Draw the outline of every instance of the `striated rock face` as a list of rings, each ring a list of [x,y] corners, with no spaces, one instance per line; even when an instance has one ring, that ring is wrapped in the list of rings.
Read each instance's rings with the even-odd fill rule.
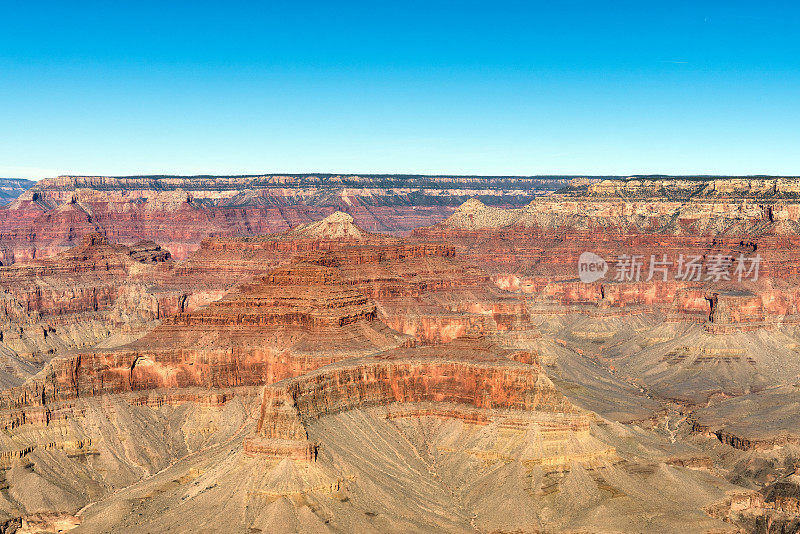
[[[455,248],[451,245],[367,233],[345,217],[336,217],[340,221],[334,225],[341,238],[330,238],[327,231],[317,238],[314,233],[323,228],[328,228],[328,218],[317,225],[302,226],[284,233],[248,238],[213,238],[205,240],[200,249],[175,267],[172,280],[184,287],[224,284],[231,280],[260,276],[266,267],[286,264],[293,260],[337,269],[344,282],[376,302],[381,320],[394,329],[414,336],[423,342],[448,341],[465,334],[509,329],[526,315],[522,300],[496,289],[485,271],[456,256]],[[341,231],[342,223],[348,230]]]
[[[712,192],[727,188],[719,181],[648,182],[641,181],[604,181],[582,190],[569,190],[537,199],[524,208],[508,210],[488,207],[477,201],[464,204],[445,222],[413,232],[418,239],[450,243],[471,263],[486,266],[501,289],[530,294],[565,305],[588,304],[623,308],[641,306],[664,311],[672,320],[709,322],[709,331],[721,333],[798,321],[797,267],[800,242],[800,205],[788,191],[778,192],[770,185],[745,191],[735,187],[723,195]],[[591,284],[577,280],[580,255],[590,251],[607,262],[607,273]],[[702,266],[695,276],[680,276],[680,269],[693,257]],[[724,275],[715,276],[708,268],[717,258],[728,262]],[[735,269],[758,257],[758,277]],[[625,259],[638,262],[638,271],[625,270]]]
[[[64,176],[40,181],[0,211],[0,261],[4,264],[49,256],[73,246],[87,233],[99,232],[118,242],[133,243],[143,239],[159,242],[178,259],[183,259],[207,237],[266,234],[313,222],[338,211],[346,211],[362,227],[372,231],[403,232],[438,221],[448,216],[459,203],[476,195],[494,204],[507,207],[521,206],[535,196],[561,187],[569,181],[562,178],[431,176],[264,175],[260,176],[218,176],[177,177],[163,176],[124,177],[94,177]],[[317,224],[312,232],[330,232],[338,224],[333,221],[322,229]]]
[[[587,185],[588,193],[599,196],[638,197],[649,197],[660,196],[670,198],[722,197],[755,198],[790,198],[795,199],[800,191],[800,178],[794,177],[738,177],[722,178],[700,177],[696,179],[665,179],[663,178],[655,179],[632,178],[625,180],[604,180]]]
[[[203,326],[270,326],[318,328],[333,328],[342,327],[361,321],[373,321],[377,316],[375,304],[356,290],[342,283],[337,269],[309,263],[298,263],[285,268],[276,269],[259,281],[248,284],[229,294],[222,300],[212,303],[207,307],[191,313],[180,313],[166,319],[163,324],[192,327]]]
[[[134,390],[200,386],[216,388],[269,383],[302,373],[343,358],[370,354],[409,342],[406,337],[390,329],[377,319],[376,306],[366,297],[342,281],[336,269],[308,263],[301,263],[275,270],[258,281],[247,284],[206,307],[165,318],[161,324],[141,339],[112,351],[98,351],[53,359],[43,371],[20,387],[1,392],[3,407],[24,409],[10,417],[14,421],[26,419],[24,407],[44,405],[48,402]]]
[[[27,192],[7,206],[0,208],[0,263],[7,265],[18,262],[50,257],[79,243],[82,236],[98,232],[102,229],[94,222],[90,213],[76,203],[66,203],[49,210],[42,206],[34,200],[24,198]]]
[[[108,347],[123,343],[126,336],[142,335],[155,319],[163,321],[159,333],[182,328],[199,330],[205,325],[230,326],[234,324],[278,328],[288,325],[323,329],[327,323],[344,326],[365,317],[381,321],[422,341],[446,341],[467,333],[489,333],[510,327],[525,312],[521,300],[502,296],[485,273],[458,260],[452,246],[411,242],[367,233],[353,224],[347,216],[336,216],[315,226],[258,238],[209,240],[190,262],[175,264],[157,244],[142,242],[130,247],[113,244],[105,237],[94,233],[84,238],[81,245],[56,257],[0,269],[0,282],[8,286],[6,316],[33,324],[48,318],[35,335],[51,344],[35,350],[48,352],[57,336],[72,324],[88,325],[87,318],[96,315],[98,332],[82,334],[80,343],[69,341],[74,348],[85,348],[107,337],[117,339]],[[232,293],[231,297],[198,312],[203,305],[220,298],[237,280],[257,280]],[[272,265],[288,264],[295,258],[302,262],[294,263],[290,273],[279,269],[265,279],[263,273]],[[40,369],[49,357],[36,357],[32,365],[18,371],[30,376]],[[7,331],[5,340],[17,347],[20,331]],[[316,231],[332,223],[340,237]],[[323,315],[337,306],[351,316]],[[157,333],[145,343],[160,344]],[[280,293],[292,288],[294,300]],[[342,301],[333,305],[326,301],[334,297]],[[49,356],[63,349],[58,344]],[[376,303],[365,305],[368,296]]]
[[[337,267],[345,281],[379,303],[382,321],[396,330],[413,336],[423,342],[436,342],[449,341],[466,334],[490,333],[508,329],[526,316],[524,304],[519,298],[505,295],[494,287],[484,271],[456,257],[454,249],[446,245],[414,244],[360,247],[305,256],[307,261]]]
[[[317,444],[310,442],[305,424],[326,415],[375,406],[399,405],[422,403],[421,412],[400,412],[397,416],[419,416],[423,414],[461,419],[485,424],[493,410],[517,410],[523,413],[542,412],[560,414],[578,414],[579,410],[562,395],[544,375],[537,361],[528,353],[500,349],[479,339],[463,338],[452,343],[428,347],[397,349],[370,358],[354,359],[326,366],[315,371],[265,387],[256,435],[245,443],[246,454],[314,461],[317,453]],[[589,427],[587,421],[579,422],[576,418],[563,424]]]
[[[366,233],[354,224],[354,220],[352,216],[340,211],[338,211],[321,220],[301,225],[294,228],[287,232],[286,237],[291,238],[297,237],[301,238],[323,240],[339,239],[362,240],[368,237]]]
[[[560,411],[574,411],[565,400],[545,378],[537,382],[538,375],[527,369],[521,372],[519,366],[436,362],[397,361],[391,360],[356,365],[360,362],[347,363],[351,366],[339,370],[326,368],[323,372],[309,374],[294,380],[287,390],[302,417],[315,418],[325,414],[390,403],[439,402],[462,404],[476,408]],[[293,435],[283,435],[275,430],[276,422],[266,415],[260,422],[259,432],[266,436],[289,438]],[[277,389],[268,389],[265,398],[266,412],[281,400]]]
[[[37,371],[57,352],[91,346],[101,341],[133,335],[142,328],[152,327],[152,322],[160,318],[165,303],[155,284],[163,270],[171,264],[170,254],[153,242],[141,242],[129,247],[110,243],[105,237],[98,234],[85,235],[79,246],[46,260],[37,260],[0,268],[0,356],[5,371],[0,372],[0,381],[6,385],[14,385]]]
[[[389,178],[378,188],[374,177],[96,178],[55,179],[16,201],[3,215],[19,229],[41,216],[67,225],[52,229],[51,244],[79,240],[76,247],[53,256],[0,267],[3,367],[19,366],[0,394],[0,478],[0,524],[55,530],[62,524],[91,532],[185,530],[330,531],[692,531],[792,529],[800,512],[793,470],[798,453],[800,313],[798,216],[793,181],[626,180],[570,182],[564,190],[520,205],[493,193],[514,180],[464,203],[447,221],[403,237],[373,233],[402,185]],[[701,258],[758,253],[763,259],[759,280],[646,278],[649,256],[698,254]],[[203,234],[201,246],[177,263],[166,249],[148,240],[124,246],[107,237],[116,233],[164,235],[178,250]],[[606,276],[586,284],[577,276],[576,257],[587,250],[609,261]],[[430,201],[441,190],[488,187],[484,178],[414,183]],[[645,256],[641,280],[615,279],[621,254]],[[279,214],[290,229],[280,233],[237,236],[267,227],[266,213]],[[22,248],[7,247],[6,252],[20,259]],[[90,225],[105,233],[78,234]]]

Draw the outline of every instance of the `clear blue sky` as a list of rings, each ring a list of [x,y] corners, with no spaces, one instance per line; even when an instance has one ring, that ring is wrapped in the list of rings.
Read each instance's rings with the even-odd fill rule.
[[[632,174],[637,173],[800,174],[800,2],[557,1],[535,2],[404,1],[340,2],[144,2],[62,2],[0,0],[0,176],[39,177],[60,174],[92,174],[308,172],[511,174]]]

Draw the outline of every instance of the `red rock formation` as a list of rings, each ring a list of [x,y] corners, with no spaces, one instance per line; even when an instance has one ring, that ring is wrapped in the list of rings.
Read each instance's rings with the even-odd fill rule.
[[[706,183],[688,182],[606,182],[590,187],[588,192],[569,192],[535,200],[525,208],[510,211],[489,207],[475,201],[467,203],[445,222],[413,232],[418,239],[455,244],[456,252],[472,263],[485,265],[498,287],[568,306],[589,304],[622,308],[640,306],[663,310],[673,320],[708,320],[715,332],[797,321],[799,299],[796,287],[800,257],[800,205],[792,202],[791,184],[773,180],[745,191],[735,183],[729,187],[722,181]],[[579,255],[591,251],[606,259],[609,271],[598,281],[586,284],[577,280]],[[700,276],[678,279],[678,262],[697,255],[704,268]],[[758,276],[738,278],[735,269],[739,257],[750,258],[759,257]],[[713,277],[707,267],[716,258],[729,258],[730,264],[725,277]],[[625,275],[624,258],[636,255],[641,266],[637,274]],[[666,257],[666,273],[648,270]],[[670,195],[682,200],[669,200]]]
[[[510,177],[343,176],[325,175],[267,176],[225,177],[83,177],[67,176],[41,180],[6,207],[0,209],[0,260],[4,264],[52,255],[73,246],[85,233],[100,232],[116,242],[131,243],[144,239],[160,242],[178,259],[183,259],[207,237],[263,234],[286,229],[319,219],[338,210],[348,211],[361,226],[373,231],[403,232],[438,221],[449,215],[459,203],[474,195],[507,207],[521,206],[535,195],[561,186],[568,180]]]
[[[0,401],[5,408],[45,405],[50,402],[94,395],[160,388],[183,388],[197,386],[216,388],[269,383],[300,374],[343,358],[370,354],[408,342],[407,338],[388,328],[376,318],[376,305],[342,281],[336,269],[313,264],[301,263],[273,271],[259,281],[245,285],[219,301],[193,312],[181,313],[166,319],[148,335],[131,344],[110,352],[94,352],[53,359],[44,370],[21,387],[1,392]]]
[[[318,446],[307,438],[306,423],[322,416],[350,410],[397,403],[401,405],[421,403],[427,414],[435,416],[443,415],[480,423],[495,410],[565,414],[578,414],[579,410],[563,397],[543,374],[538,361],[517,351],[503,350],[476,338],[464,338],[448,344],[424,347],[395,349],[374,357],[348,360],[327,366],[299,377],[285,380],[265,387],[256,435],[245,441],[245,451],[248,455],[313,460]],[[574,420],[567,420],[567,426],[575,424]],[[520,363],[522,359],[532,363]]]
[[[191,313],[180,313],[165,320],[163,324],[194,327],[201,326],[271,326],[318,328],[331,328],[342,327],[364,320],[373,321],[376,317],[376,307],[368,298],[357,291],[341,283],[339,272],[335,269],[309,263],[298,263],[286,268],[276,269],[260,280],[246,285],[217,302],[212,303],[207,307]]]
[[[259,281],[270,264],[288,263],[294,258],[305,259],[306,267],[295,267],[292,276],[299,277],[302,269],[322,272],[321,266],[343,278],[339,287],[347,287],[354,297],[353,318],[335,317],[345,323],[364,313],[373,319],[379,315],[393,327],[427,342],[447,341],[466,333],[489,333],[513,327],[525,313],[521,299],[500,295],[485,273],[456,259],[452,246],[411,242],[367,233],[355,226],[349,217],[343,214],[284,233],[256,238],[207,240],[207,247],[196,254],[193,261],[176,265],[165,261],[170,256],[155,244],[142,242],[132,247],[112,244],[105,237],[91,233],[81,245],[50,260],[42,260],[0,269],[0,283],[8,287],[9,295],[4,303],[7,317],[33,325],[46,316],[38,336],[43,338],[75,322],[83,323],[94,313],[107,336],[150,320],[163,319],[163,326],[146,342],[158,345],[170,328],[180,332],[169,336],[189,335],[180,328],[196,329],[215,321],[221,326],[250,321],[254,327],[288,322],[287,314],[294,314],[296,323],[324,321],[316,311],[316,318],[290,307],[279,313],[280,298],[239,291],[236,298],[249,299],[249,310],[233,306],[230,299],[212,305],[201,313],[198,309],[222,296],[235,281],[254,277]],[[380,313],[374,304],[367,310],[355,309],[370,296],[380,305]],[[307,302],[309,310],[328,305],[313,298]],[[297,288],[298,298],[311,297],[307,288]],[[205,252],[223,254],[209,262]],[[99,340],[96,335],[82,343],[85,347]],[[276,288],[287,281],[275,279],[271,286]],[[19,333],[10,331],[5,334],[9,340]],[[134,310],[140,318],[130,321]]]
[[[0,269],[0,344],[4,360],[0,380],[9,386],[36,372],[57,352],[91,346],[113,335],[133,335],[141,329],[150,327],[170,306],[170,298],[157,287],[158,281],[171,264],[169,253],[153,243],[141,242],[129,247],[113,244],[99,234],[87,234],[77,247],[48,259],[17,263]]]
[[[363,425],[402,433],[411,457],[420,456],[419,443],[430,445],[431,455],[410,472],[425,474],[425,466],[458,470],[457,482],[466,470],[495,461],[503,488],[515,483],[514,495],[534,494],[537,505],[552,500],[545,478],[564,477],[562,501],[598,498],[605,491],[618,502],[635,492],[654,473],[657,481],[684,479],[675,488],[700,487],[687,468],[721,472],[700,444],[676,444],[683,433],[665,424],[666,434],[619,424],[592,424],[544,374],[537,352],[501,349],[482,338],[468,336],[521,330],[495,336],[506,343],[541,347],[560,387],[583,406],[645,399],[619,387],[618,375],[645,389],[650,396],[669,395],[651,385],[710,375],[687,386],[702,393],[737,395],[762,388],[792,360],[791,339],[752,350],[779,354],[767,366],[734,344],[746,337],[711,336],[788,322],[798,315],[797,267],[790,246],[796,243],[794,206],[782,202],[779,184],[748,189],[748,194],[778,196],[755,206],[728,197],[739,192],[739,184],[619,184],[588,186],[595,195],[604,195],[606,204],[574,194],[560,204],[550,199],[520,211],[499,210],[471,201],[445,225],[419,232],[411,239],[371,235],[342,213],[285,232],[259,237],[209,237],[187,263],[174,268],[165,253],[151,242],[121,247],[96,234],[51,260],[39,260],[0,269],[0,282],[10,287],[0,303],[10,322],[28,316],[52,317],[56,329],[71,315],[112,311],[138,296],[115,293],[115,282],[135,283],[161,323],[143,338],[114,350],[84,350],[57,357],[24,385],[0,393],[0,425],[12,443],[0,454],[0,464],[13,465],[35,456],[35,435],[42,430],[21,425],[53,425],[47,432],[79,427],[74,420],[86,404],[103,405],[83,398],[104,395],[110,407],[119,398],[140,408],[189,402],[213,407],[244,408],[238,402],[227,404],[233,387],[254,391],[263,386],[257,432],[244,441],[244,454],[309,462],[327,453],[323,428],[335,429],[344,443],[349,435],[347,422],[363,416]],[[612,280],[610,277],[593,283],[578,282],[572,260],[589,246],[602,253],[688,253],[700,249],[704,255],[757,250],[764,255],[764,279],[739,285],[730,281]],[[28,199],[30,207],[67,216],[92,212],[87,222],[137,220],[148,209],[155,211],[145,220],[156,232],[175,232],[163,215],[169,207],[179,222],[212,220],[211,229],[248,223],[236,202],[252,202],[228,190],[224,199],[161,190],[148,197],[149,208],[138,206],[114,219],[108,215],[120,206],[100,208],[105,186],[117,187],[104,179],[77,180],[95,191],[57,207],[58,194]],[[768,442],[723,426],[707,426],[721,442],[746,451],[797,443],[795,436],[771,436]],[[595,320],[643,312],[662,312],[667,320],[706,323],[707,331],[687,325]],[[626,452],[641,438],[649,465],[613,466],[619,459],[610,443],[625,443]],[[453,447],[454,441],[488,441],[486,435],[516,434],[513,450],[499,441],[490,447]],[[774,506],[783,513],[797,513],[797,496],[787,490],[774,497]],[[585,313],[591,317],[546,319],[537,338],[530,320],[533,315]],[[480,491],[499,487],[494,469],[482,469]],[[648,352],[653,363],[628,370],[622,365]],[[720,509],[764,505],[738,496]],[[723,368],[733,386],[719,387],[712,373]],[[658,345],[683,332],[686,339],[659,353]],[[547,453],[522,456],[546,441],[554,448]],[[458,428],[444,444],[427,437]],[[647,197],[656,189],[671,199],[656,203]],[[353,208],[369,212],[355,197],[344,195]],[[258,472],[265,462],[237,462]],[[364,412],[317,421],[350,409]],[[614,361],[617,376],[599,366]],[[80,448],[88,448],[95,438],[81,437]],[[332,453],[320,459],[342,458],[327,441]],[[77,181],[65,182],[65,195]]]
[[[17,264],[12,267],[0,268],[0,287],[10,294],[29,312],[57,316],[76,311],[96,311],[109,308],[124,289],[123,280],[140,281],[145,278],[144,267],[139,264],[156,264],[169,261],[171,255],[153,242],[141,242],[129,247],[110,243],[107,238],[98,234],[88,234],[82,238],[80,245],[51,259]]]
[[[263,272],[265,266],[282,264],[294,259],[338,269],[344,282],[378,302],[383,320],[393,328],[427,342],[451,340],[465,333],[492,332],[513,327],[525,313],[522,299],[501,294],[493,285],[485,272],[455,257],[454,247],[446,244],[434,244],[370,234],[359,228],[344,214],[334,215],[322,221],[299,227],[285,233],[249,238],[215,238],[204,241],[201,249],[177,266],[173,278],[187,288],[192,280],[208,284],[221,278],[240,279]]]

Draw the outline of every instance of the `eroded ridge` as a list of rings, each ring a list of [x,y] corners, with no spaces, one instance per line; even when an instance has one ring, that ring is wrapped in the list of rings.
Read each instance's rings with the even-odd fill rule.
[[[279,268],[257,281],[243,286],[220,301],[212,303],[204,309],[191,313],[181,313],[166,319],[164,324],[186,326],[214,325],[229,326],[256,325],[262,326],[341,327],[361,320],[370,321],[376,319],[376,305],[357,290],[343,284],[336,269],[309,263],[298,263],[285,268]]]
[[[480,339],[467,338],[443,345],[395,349],[374,357],[347,360],[323,367],[299,377],[285,380],[265,387],[256,435],[247,439],[244,446],[247,455],[310,461],[316,458],[318,444],[309,439],[308,424],[325,416],[372,407],[392,407],[386,414],[386,418],[430,416],[459,419],[469,424],[484,424],[501,418],[506,426],[524,428],[534,421],[551,430],[588,430],[588,416],[565,398],[544,374],[536,356],[526,352],[500,349]]]
[[[17,411],[6,417],[12,426],[31,418],[26,413],[30,407],[45,405],[49,402],[110,393],[160,388],[182,388],[198,386],[217,388],[270,383],[306,372],[346,357],[365,356],[410,342],[409,338],[393,331],[376,318],[376,305],[350,286],[343,284],[336,269],[318,265],[300,263],[274,271],[260,280],[246,285],[207,307],[170,318],[138,341],[111,351],[98,351],[53,359],[44,370],[21,386],[4,391],[0,399],[1,407]]]

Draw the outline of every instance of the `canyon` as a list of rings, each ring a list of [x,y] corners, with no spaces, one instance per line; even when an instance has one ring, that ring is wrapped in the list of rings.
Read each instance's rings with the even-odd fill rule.
[[[800,342],[800,178],[678,177],[580,178],[267,175],[230,177],[60,177],[37,182],[0,210],[0,385],[0,474],[0,526],[8,532],[601,532],[787,532],[800,523],[798,499]],[[598,269],[590,281],[581,267],[587,252]]]

